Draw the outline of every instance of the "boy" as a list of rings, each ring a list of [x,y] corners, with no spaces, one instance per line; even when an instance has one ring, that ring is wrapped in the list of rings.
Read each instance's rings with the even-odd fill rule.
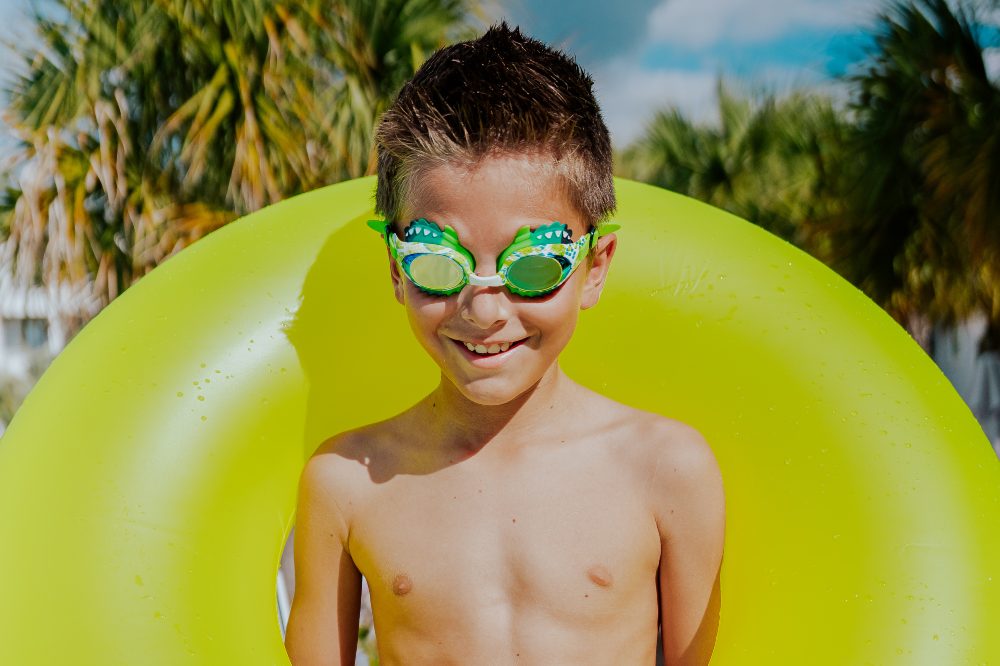
[[[621,405],[571,381],[561,370],[557,358],[573,333],[579,311],[597,304],[617,243],[604,221],[614,209],[610,139],[592,92],[592,81],[571,59],[501,23],[476,40],[447,47],[428,59],[382,117],[376,137],[378,168],[377,204],[395,297],[406,311],[413,333],[441,370],[440,386],[414,406],[393,418],[338,435],[320,446],[301,474],[295,543],[296,591],[286,633],[286,648],[294,666],[354,664],[362,574],[369,584],[381,664],[654,664],[659,623],[666,665],[707,664],[716,637],[724,524],[724,501],[720,473],[710,448],[696,430],[679,422]]]

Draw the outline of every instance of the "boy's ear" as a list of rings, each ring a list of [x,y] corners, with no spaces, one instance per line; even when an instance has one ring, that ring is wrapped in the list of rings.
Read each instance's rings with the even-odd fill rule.
[[[582,290],[581,309],[588,309],[596,305],[599,300],[617,245],[617,239],[614,233],[599,237],[597,245],[591,253],[588,259],[586,279]]]
[[[403,276],[401,276],[399,268],[396,262],[392,257],[390,250],[387,248],[386,249],[394,294],[397,301],[402,305],[405,303],[404,294]]]

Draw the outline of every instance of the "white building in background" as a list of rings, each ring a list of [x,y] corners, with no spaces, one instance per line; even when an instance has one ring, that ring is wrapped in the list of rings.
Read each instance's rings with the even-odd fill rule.
[[[13,391],[11,387],[22,386],[26,391],[37,378],[37,374],[61,351],[76,332],[100,310],[100,303],[90,293],[86,286],[50,285],[26,288],[15,286],[7,268],[0,266],[0,386],[4,392],[0,400],[11,400]],[[8,424],[0,414],[0,436]]]
[[[986,329],[987,321],[984,315],[971,319],[955,329],[934,329],[934,360],[970,408],[984,430],[998,456],[1000,456],[1000,352],[993,351],[978,354],[978,342]]]

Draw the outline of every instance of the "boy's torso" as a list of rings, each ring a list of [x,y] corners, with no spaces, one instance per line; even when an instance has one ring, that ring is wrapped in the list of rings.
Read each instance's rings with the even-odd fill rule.
[[[653,446],[662,448],[664,441],[649,442],[652,423],[663,418],[623,406],[591,392],[590,401],[546,431],[561,433],[506,448],[489,444],[472,456],[429,452],[405,415],[339,436],[322,447],[342,484],[335,492],[349,525],[348,550],[356,566],[368,581],[382,663],[642,663],[653,664],[658,618],[657,572],[660,555],[659,531],[648,501]]]

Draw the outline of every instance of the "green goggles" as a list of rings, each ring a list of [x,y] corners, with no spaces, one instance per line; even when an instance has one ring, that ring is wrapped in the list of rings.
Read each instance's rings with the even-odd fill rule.
[[[526,297],[536,297],[551,293],[564,283],[596,244],[599,237],[621,227],[614,224],[603,224],[600,229],[595,228],[574,242],[567,224],[555,222],[532,229],[526,226],[520,228],[511,244],[497,258],[496,275],[484,277],[475,274],[475,260],[472,254],[459,243],[457,232],[447,224],[442,230],[436,223],[421,218],[412,221],[404,230],[402,239],[388,229],[389,221],[370,220],[367,225],[383,236],[394,259],[402,271],[414,285],[428,294],[444,296],[458,293],[468,284],[479,286],[504,286],[513,294]]]

